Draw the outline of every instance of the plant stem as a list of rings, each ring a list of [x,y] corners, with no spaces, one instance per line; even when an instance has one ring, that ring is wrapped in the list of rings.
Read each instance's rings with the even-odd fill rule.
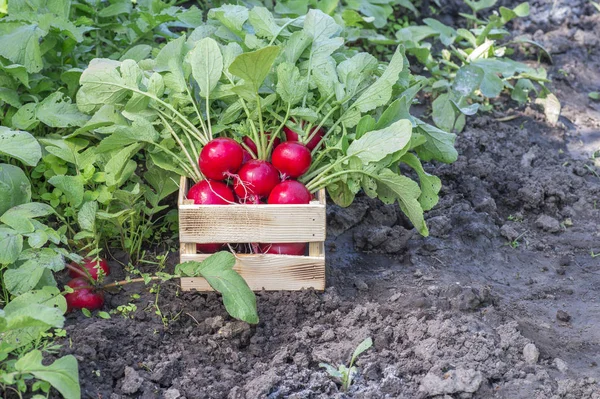
[[[251,155],[253,159],[256,159],[256,155],[257,156],[252,149],[243,142],[238,143],[242,146],[242,148],[246,150]]]
[[[336,181],[336,178],[342,176],[346,174],[356,173],[360,173],[372,177],[376,178],[371,174],[362,170],[358,170],[354,169],[355,170],[346,170],[334,173],[328,176],[325,176],[313,181],[306,185],[307,189],[311,192],[315,192],[322,188],[323,188],[332,183]]]
[[[91,277],[87,271],[88,270],[85,271],[79,268],[73,266],[69,264],[65,264],[65,267],[70,270],[89,280]]]
[[[303,181],[308,181],[308,183],[306,183],[307,189],[309,185],[311,185],[316,181],[318,181],[324,178],[324,175],[332,169],[339,164],[343,163],[343,162],[351,157],[352,156],[344,156],[332,164],[311,173],[311,175],[307,176],[305,180]],[[318,176],[318,179],[313,177],[315,177]],[[313,179],[312,181],[309,179]]]
[[[282,26],[280,28],[269,43],[268,46],[271,46],[279,35],[280,35],[287,26],[296,21],[296,20],[300,18],[298,17],[287,22]]]
[[[198,168],[197,164],[194,160],[190,155],[185,146],[176,133],[170,124],[165,120],[163,116],[159,114],[159,116],[164,124],[169,130],[171,134],[182,150],[187,158],[195,174],[193,177],[197,182],[202,176]]]
[[[182,122],[165,112],[159,108],[153,108],[166,119],[167,117],[171,119],[185,132],[192,135],[193,137],[201,143],[204,144],[207,142],[206,139],[199,134],[201,132],[195,132],[189,129],[189,127],[184,125]]]
[[[289,102],[287,107],[286,114],[283,120],[275,132],[271,134],[271,135],[267,149],[267,154],[271,153],[274,143],[275,140],[285,125],[285,124],[289,118],[289,117],[291,106]]]
[[[107,81],[90,81],[85,83],[91,83],[101,85],[106,85],[118,87],[122,89],[129,90],[133,92],[147,97],[155,101],[163,106],[168,109],[185,123],[202,138],[201,143],[205,145],[207,141],[206,137],[202,137],[202,133],[197,129],[195,125],[191,122],[171,105],[162,100],[154,95],[142,91],[136,88],[121,84]],[[200,123],[203,124],[202,118]]]
[[[250,112],[245,102],[241,97],[240,99],[241,103],[244,110],[246,114],[252,130],[253,136],[254,141],[257,146],[257,152],[261,153],[261,148],[259,144],[259,134],[257,130],[253,120],[252,120]],[[262,159],[261,154],[256,154],[258,158],[258,159]]]
[[[207,131],[206,127],[204,123],[203,117],[200,111],[197,103],[194,99],[190,91],[188,86],[186,84],[186,91],[190,100],[190,101],[194,106],[195,111],[199,119],[199,121],[203,130],[205,135],[207,135]]]
[[[207,116],[208,134],[209,140],[212,140],[213,138],[212,129],[212,125],[210,117],[210,106],[208,93],[207,92],[206,101],[206,110]]]
[[[327,138],[334,129],[341,123],[342,119],[347,111],[345,112],[340,117],[327,131],[320,141],[315,147],[310,154],[314,157],[316,153],[317,153],[319,149],[326,140]]]
[[[317,158],[311,162],[311,165],[309,169],[302,178],[298,179],[298,180],[302,181],[306,181],[310,180],[310,179],[313,174],[313,172],[315,172],[320,169],[322,169],[327,166],[326,165],[322,167],[317,169],[317,167],[322,158],[329,152],[333,150],[334,150],[338,149],[334,147],[329,147],[320,152]]]
[[[122,280],[108,284],[102,286],[103,289],[110,288],[118,287],[129,284],[134,283],[142,282],[146,282],[147,279],[143,278],[137,278],[133,279],[127,280]],[[150,281],[161,280],[162,280],[162,278],[157,276],[151,276],[149,277]],[[174,278],[178,278],[181,276],[171,276]]]
[[[170,150],[163,146],[159,144],[154,144],[155,146],[170,155],[177,160],[178,163],[184,170],[189,176],[190,178],[195,179],[196,182],[202,180],[202,175],[196,176],[196,172],[192,169],[190,169],[190,168],[186,162],[177,155]]]
[[[256,96],[257,102],[257,109],[259,120],[259,126],[260,130],[259,137],[259,143],[257,143],[257,148],[259,145],[262,150],[262,156],[258,158],[266,160],[267,156],[267,144],[265,140],[266,136],[264,129],[264,127],[261,106],[261,97],[257,92]]]
[[[316,114],[319,114],[325,105],[334,97],[335,93],[327,97],[322,103],[316,110]],[[306,131],[310,131],[313,125],[312,121],[307,127]]]
[[[327,113],[317,127],[307,134],[308,138],[306,139],[306,143],[308,143],[317,135],[319,131],[330,116],[338,109],[339,109],[339,106],[335,106]]]

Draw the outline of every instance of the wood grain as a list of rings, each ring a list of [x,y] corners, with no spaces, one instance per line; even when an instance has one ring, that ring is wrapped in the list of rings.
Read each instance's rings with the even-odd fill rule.
[[[311,288],[318,290],[325,290],[325,257],[275,255],[238,255],[238,259],[234,268],[246,281],[253,291],[260,291],[297,290]],[[194,290],[201,291],[213,291],[204,278],[195,277],[191,278],[181,278],[181,286],[184,291]],[[204,254],[182,254],[182,262],[192,260],[201,261],[210,255]]]
[[[179,224],[180,242],[189,243],[249,243],[253,242],[264,243],[315,242],[324,241],[326,234],[326,204],[321,200],[312,201],[310,204],[294,205],[198,205],[190,204],[180,192],[179,199]],[[187,181],[182,177],[181,184],[181,190],[187,189]],[[324,193],[319,193],[318,197],[324,197]]]

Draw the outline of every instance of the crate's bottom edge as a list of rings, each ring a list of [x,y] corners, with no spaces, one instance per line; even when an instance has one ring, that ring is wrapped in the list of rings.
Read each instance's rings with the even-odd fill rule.
[[[251,290],[256,292],[267,291],[298,291],[308,289],[313,289],[317,291],[324,291],[325,287],[324,275],[322,279],[315,279],[318,280],[311,283],[294,281],[285,281],[269,282],[261,284],[260,283],[246,280]],[[180,284],[182,291],[210,292],[214,291],[204,278],[191,277],[180,278]]]
[[[239,273],[253,291],[294,291],[311,288],[322,292],[325,288],[325,256],[299,256],[262,254],[258,255],[238,256],[233,269]],[[180,284],[183,291],[214,291],[203,277],[183,277]],[[193,260],[202,261],[211,255],[199,254],[181,254],[181,262]]]

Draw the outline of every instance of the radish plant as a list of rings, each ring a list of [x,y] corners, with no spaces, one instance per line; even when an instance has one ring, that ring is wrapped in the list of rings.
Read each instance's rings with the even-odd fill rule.
[[[52,273],[64,269],[64,257],[81,260],[79,256],[70,253],[65,249],[66,239],[63,228],[55,230],[39,220],[55,213],[53,208],[47,204],[31,202],[31,184],[20,167],[6,163],[0,163],[0,281],[2,290],[0,300],[5,305],[0,310],[0,388],[6,396],[10,390],[20,397],[29,390],[47,395],[53,385],[65,398],[80,398],[77,361],[72,355],[60,358],[48,365],[42,365],[43,353],[40,343],[44,333],[53,328],[62,328],[67,305],[57,286]],[[24,165],[35,166],[41,157],[41,148],[33,136],[28,133],[0,127],[0,155],[18,160]],[[27,385],[33,379],[39,380],[32,386]]]
[[[339,365],[337,369],[332,365],[325,363],[320,363],[319,367],[325,368],[328,374],[332,377],[338,380],[341,384],[343,392],[348,390],[352,384],[354,378],[358,372],[357,368],[354,364],[358,357],[367,350],[372,347],[373,343],[370,337],[360,343],[355,350],[352,355],[349,365],[347,366],[343,364]]]
[[[457,155],[453,145],[455,137],[410,115],[410,105],[424,84],[423,78],[411,76],[403,47],[398,48],[389,63],[381,63],[369,54],[345,47],[344,28],[321,10],[311,10],[301,18],[276,18],[267,8],[226,5],[209,11],[207,21],[192,32],[167,43],[154,58],[141,61],[94,59],[82,74],[77,106],[98,122],[103,121],[103,141],[143,146],[156,166],[201,181],[204,177],[217,178],[230,177],[236,194],[247,202],[254,202],[267,197],[280,178],[295,177],[312,193],[325,187],[336,204],[348,206],[360,190],[387,203],[397,202],[421,234],[428,235],[422,212],[436,205],[440,181],[423,170],[420,160],[453,162]],[[215,162],[212,170],[202,154],[217,140],[233,139],[235,156]],[[293,141],[307,142],[311,160],[307,170],[308,153],[290,145]],[[414,171],[420,183],[406,176],[398,166],[400,162]],[[117,111],[121,119],[106,119],[107,109]],[[145,126],[144,133],[134,135],[130,131],[140,124]],[[243,162],[244,149],[255,159]],[[276,146],[276,141],[284,138],[290,143]],[[285,148],[296,148],[295,152],[286,152]]]

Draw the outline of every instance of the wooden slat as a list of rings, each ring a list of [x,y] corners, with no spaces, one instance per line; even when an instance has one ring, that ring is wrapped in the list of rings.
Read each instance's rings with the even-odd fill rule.
[[[325,257],[324,240],[319,242],[309,242],[309,256]],[[324,206],[326,205],[326,196],[325,189],[320,189],[316,196],[320,204]],[[325,227],[326,230],[326,224]]]
[[[325,261],[324,257],[274,255],[238,255],[238,259],[234,268],[246,281],[253,291],[258,291],[298,290],[308,288],[313,288],[317,290],[325,290]],[[213,291],[204,278],[181,278],[182,290]],[[188,255],[181,254],[181,262],[192,260],[201,261],[210,255],[201,254]]]
[[[326,206],[323,200],[317,200],[305,205],[194,205],[189,203],[182,192],[187,189],[187,179],[182,177],[178,203],[179,207],[179,225],[180,243],[248,243],[253,242],[266,243],[311,242],[324,241],[326,232]],[[324,192],[319,192],[318,197],[324,197]]]
[[[181,261],[183,255],[191,255],[196,254],[197,251],[196,244],[192,243],[180,243],[180,259]]]
[[[256,242],[265,243],[310,242],[323,241],[325,237],[325,219],[326,215],[325,206],[320,204],[309,204],[305,205],[179,205],[180,237],[180,242],[209,243],[243,243]]]

